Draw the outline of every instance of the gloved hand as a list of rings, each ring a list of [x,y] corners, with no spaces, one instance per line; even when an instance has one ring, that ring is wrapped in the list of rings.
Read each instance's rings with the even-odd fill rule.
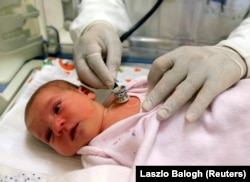
[[[120,66],[121,60],[122,50],[122,46],[118,35],[110,23],[103,22],[97,22],[92,24],[87,27],[82,36],[78,39],[74,45],[73,51],[74,57],[74,61],[76,68],[80,81],[92,87],[97,88],[113,88],[114,82],[117,72],[118,67]],[[106,65],[103,59],[104,56],[106,59]]]
[[[212,101],[217,95],[231,86],[241,79],[246,73],[246,63],[240,55],[229,47],[215,46],[197,47],[187,46],[183,46],[156,59],[153,63],[148,76],[149,88],[150,91],[146,99],[143,103],[142,108],[146,111],[150,110],[162,101],[165,101],[158,111],[157,116],[160,120],[166,119],[172,115],[194,96],[195,98],[189,107],[185,117],[186,120],[191,121],[195,121],[205,110]]]

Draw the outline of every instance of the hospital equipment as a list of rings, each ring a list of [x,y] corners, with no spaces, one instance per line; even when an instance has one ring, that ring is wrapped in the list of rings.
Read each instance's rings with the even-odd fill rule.
[[[163,1],[164,0],[157,0],[155,4],[141,19],[126,32],[120,37],[121,42],[123,42],[125,40],[137,29],[149,18],[150,18],[151,15],[156,11]]]
[[[124,103],[128,101],[129,100],[129,96],[127,94],[126,86],[122,85],[120,86],[118,86],[113,89],[113,92],[115,96],[116,102],[117,103]]]

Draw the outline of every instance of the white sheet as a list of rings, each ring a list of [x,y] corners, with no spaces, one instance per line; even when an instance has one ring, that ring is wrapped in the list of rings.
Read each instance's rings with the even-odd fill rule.
[[[84,182],[82,181],[91,182],[126,182],[129,180],[129,176],[131,171],[129,168],[121,166],[107,165],[101,165],[99,166],[95,166],[90,168],[78,170],[72,172],[66,173],[66,174],[59,177],[52,178],[48,178],[51,179],[48,181],[59,182]]]
[[[26,130],[24,123],[24,109],[28,99],[31,95],[42,83],[55,79],[64,79],[72,82],[76,84],[80,84],[76,74],[75,70],[72,66],[72,60],[53,59],[46,60],[41,70],[40,69],[33,75],[29,78],[20,96],[13,107],[0,121],[0,157],[0,177],[6,177],[6,172],[12,171],[13,175],[18,177],[17,172],[18,174],[22,171],[29,172],[42,176],[51,177],[55,180],[63,181],[64,178],[59,177],[65,174],[65,179],[68,179],[78,175],[80,178],[89,176],[91,172],[90,168],[87,173],[83,172],[81,163],[80,156],[70,157],[64,157],[58,154],[46,145],[37,140],[31,136],[29,134]],[[122,66],[117,77],[121,84],[130,80],[138,76],[144,75],[148,73],[148,69],[138,67]],[[100,171],[107,171],[99,175],[103,177],[106,175],[110,182],[110,174],[115,180],[115,176],[119,177],[119,174],[122,170],[122,174],[130,169],[128,169],[117,167],[117,173],[114,173],[116,167],[106,166],[108,167],[102,166]],[[98,175],[92,178],[97,179]],[[110,172],[109,168],[112,168],[111,173]],[[105,181],[104,177],[102,181]]]

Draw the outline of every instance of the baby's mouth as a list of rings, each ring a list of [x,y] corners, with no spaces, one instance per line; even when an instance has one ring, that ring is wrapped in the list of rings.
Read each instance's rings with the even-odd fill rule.
[[[76,131],[78,126],[78,122],[72,129],[70,134],[71,136],[71,140],[73,141],[75,137]]]

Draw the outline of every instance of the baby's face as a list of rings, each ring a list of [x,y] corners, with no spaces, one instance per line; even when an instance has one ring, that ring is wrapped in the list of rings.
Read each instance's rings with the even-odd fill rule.
[[[32,135],[51,146],[53,148],[59,153],[66,156],[70,156],[75,154],[82,146],[87,145],[90,141],[92,139],[99,134],[101,129],[103,112],[102,107],[99,103],[95,102],[95,95],[91,92],[86,94],[80,91],[80,89],[75,91],[67,90],[62,91],[57,88],[47,88],[39,93],[31,106],[29,114],[26,121],[27,126]]]

